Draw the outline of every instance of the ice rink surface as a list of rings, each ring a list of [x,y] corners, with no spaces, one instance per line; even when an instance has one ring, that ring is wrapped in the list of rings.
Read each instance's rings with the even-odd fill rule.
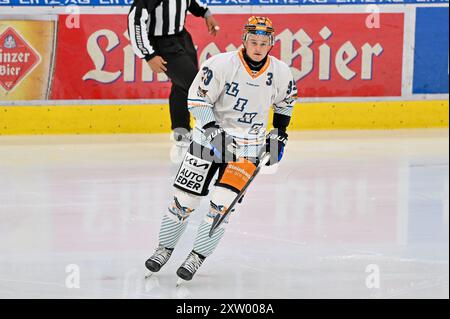
[[[291,132],[285,155],[276,172],[268,171],[258,177],[230,222],[224,237],[214,254],[207,259],[192,281],[176,288],[176,270],[192,248],[196,230],[208,207],[206,200],[194,216],[168,264],[156,275],[144,281],[144,262],[152,254],[157,242],[160,220],[171,198],[171,182],[177,166],[170,161],[171,142],[168,135],[26,136],[0,136],[0,298],[449,298],[449,129],[423,130]]]

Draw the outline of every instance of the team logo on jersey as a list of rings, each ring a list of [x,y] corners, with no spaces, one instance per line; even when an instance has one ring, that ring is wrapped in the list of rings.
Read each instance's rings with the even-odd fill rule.
[[[20,82],[29,75],[34,68],[40,61],[40,56],[31,45],[26,42],[13,28],[9,27],[0,36],[0,85],[7,91],[13,90],[17,85]]]
[[[234,97],[238,97],[237,96],[239,93],[239,83],[234,82],[230,83],[232,84],[228,83],[225,84],[226,94]]]
[[[238,122],[249,124],[251,124],[253,120],[256,116],[258,113],[254,112],[256,113],[245,113],[242,118],[238,119]]]
[[[259,135],[263,126],[263,124],[261,123],[257,123],[253,124],[249,131],[249,135]]]
[[[234,105],[233,109],[242,112],[244,110],[246,105],[247,105],[248,101],[248,99],[242,98],[238,98],[235,105]]]
[[[284,103],[285,101],[285,103],[290,105],[294,103],[296,101],[297,97],[291,96],[293,97],[289,97],[283,100]]]
[[[207,92],[209,91],[207,90],[202,89],[199,85],[197,92],[197,96],[202,98],[206,97]]]

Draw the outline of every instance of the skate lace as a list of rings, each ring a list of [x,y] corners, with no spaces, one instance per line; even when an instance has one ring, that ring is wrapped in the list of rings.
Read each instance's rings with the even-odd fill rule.
[[[171,251],[165,248],[166,247],[159,246],[161,247],[158,247],[151,259],[157,262],[162,265],[163,264],[168,260],[171,255]]]
[[[198,268],[202,265],[203,260],[196,254],[191,252],[187,259],[183,265],[182,267],[188,270],[189,272],[194,273],[196,272]]]

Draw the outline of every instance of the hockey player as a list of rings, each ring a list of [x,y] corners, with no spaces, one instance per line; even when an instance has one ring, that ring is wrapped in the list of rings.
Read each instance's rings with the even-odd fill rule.
[[[198,229],[193,249],[177,271],[177,275],[184,280],[190,280],[207,257],[212,254],[224,234],[229,218],[209,237],[209,231],[215,216],[224,212],[243,188],[255,170],[259,160],[258,156],[262,149],[270,153],[270,161],[265,165],[272,165],[281,160],[288,137],[286,131],[297,96],[297,89],[291,71],[285,63],[269,55],[274,43],[274,30],[269,18],[252,16],[244,28],[242,50],[218,54],[207,60],[201,67],[189,90],[188,106],[196,121],[192,142],[175,178],[174,185],[174,196],[167,213],[163,217],[159,235],[159,246],[156,251],[146,262],[146,267],[152,272],[158,272],[169,259],[192,214],[199,206],[202,197],[208,195],[210,182],[218,170],[218,175],[210,199],[210,209]],[[274,108],[273,129],[266,135],[267,124],[270,105]]]

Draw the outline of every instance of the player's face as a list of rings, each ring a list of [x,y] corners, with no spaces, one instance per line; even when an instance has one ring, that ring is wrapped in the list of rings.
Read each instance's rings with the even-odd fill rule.
[[[262,60],[267,55],[271,48],[269,36],[255,35],[252,34],[248,36],[247,41],[244,42],[244,46],[246,50],[247,55],[254,61],[258,62]]]

